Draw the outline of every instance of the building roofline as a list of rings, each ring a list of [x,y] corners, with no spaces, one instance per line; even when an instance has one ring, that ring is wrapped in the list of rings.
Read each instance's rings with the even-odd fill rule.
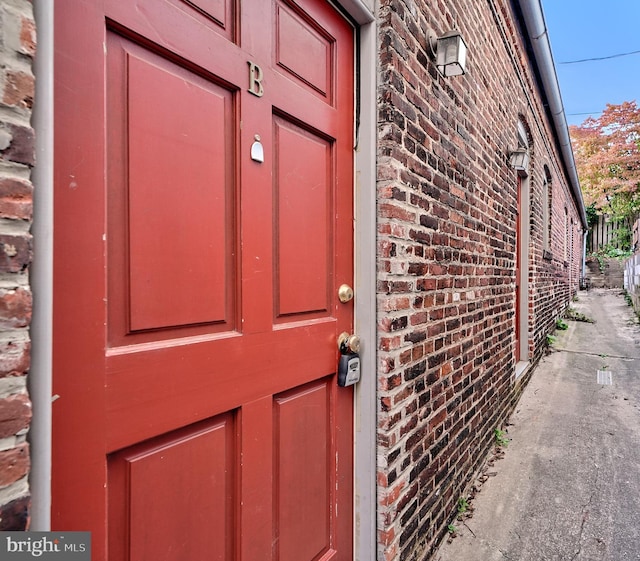
[[[542,7],[541,0],[514,0],[520,9],[527,40],[533,54],[533,62],[536,67],[556,134],[557,142],[560,148],[564,166],[569,180],[570,186],[577,204],[581,220],[584,228],[588,227],[585,208],[578,176],[567,123],[547,29]]]

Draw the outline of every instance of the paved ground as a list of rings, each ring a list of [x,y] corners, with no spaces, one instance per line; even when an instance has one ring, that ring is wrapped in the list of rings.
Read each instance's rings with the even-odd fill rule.
[[[487,469],[488,477],[472,501],[473,517],[455,522],[458,536],[444,545],[435,557],[436,561],[561,561],[609,561],[640,560],[640,325],[618,290],[593,289],[579,294],[573,308],[596,320],[594,324],[570,321],[568,331],[557,331],[556,349],[539,364],[510,421],[508,436],[511,440],[503,456]],[[612,386],[597,383],[597,370],[612,372]]]

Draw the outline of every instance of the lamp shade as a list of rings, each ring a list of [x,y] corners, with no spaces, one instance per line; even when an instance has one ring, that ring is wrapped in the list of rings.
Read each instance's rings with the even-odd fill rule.
[[[529,153],[527,149],[523,148],[519,148],[511,152],[509,159],[510,164],[513,169],[520,173],[527,173],[529,165]]]
[[[442,36],[437,38],[436,57],[436,65],[440,73],[445,77],[461,75],[465,73],[467,47],[460,33],[453,29]]]

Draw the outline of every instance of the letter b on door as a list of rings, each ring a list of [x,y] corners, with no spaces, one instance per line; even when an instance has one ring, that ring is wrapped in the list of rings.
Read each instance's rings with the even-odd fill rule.
[[[254,95],[260,97],[264,94],[264,90],[262,82],[263,78],[263,72],[261,67],[250,61],[248,61],[249,71],[249,86],[248,91]]]

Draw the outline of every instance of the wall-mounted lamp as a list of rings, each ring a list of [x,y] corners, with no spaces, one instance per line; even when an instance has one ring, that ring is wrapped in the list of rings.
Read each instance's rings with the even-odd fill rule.
[[[429,34],[427,42],[430,49],[432,57],[436,59],[436,66],[441,74],[446,77],[461,75],[465,73],[467,47],[460,33],[456,30],[452,30],[437,38]]]
[[[509,156],[509,162],[512,168],[520,174],[524,174],[528,173],[529,163],[529,151],[525,148],[519,148],[511,152]]]

